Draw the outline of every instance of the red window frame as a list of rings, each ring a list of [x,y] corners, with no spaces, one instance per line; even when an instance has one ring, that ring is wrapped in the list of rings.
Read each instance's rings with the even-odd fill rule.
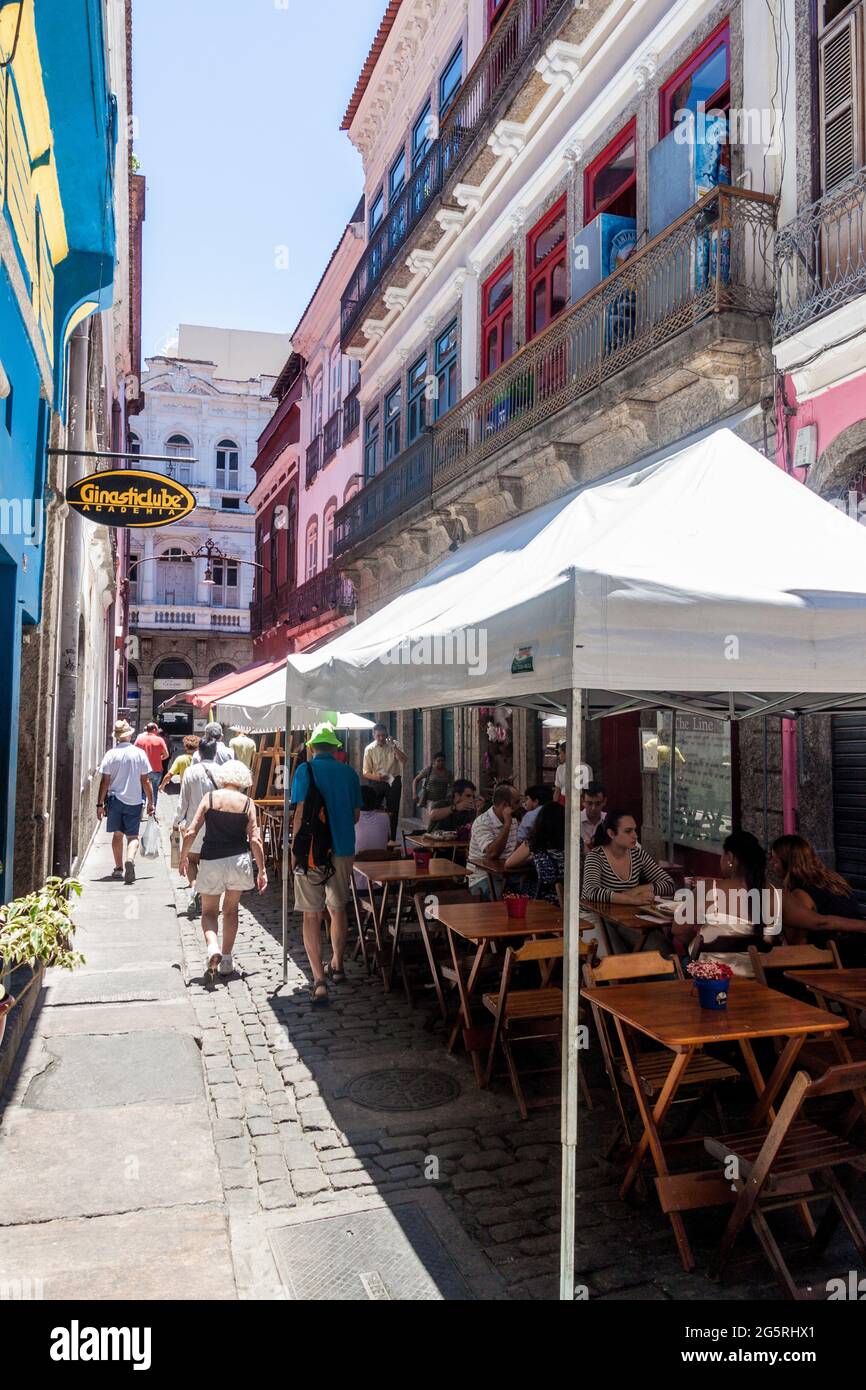
[[[551,302],[553,275],[558,266],[566,267],[568,256],[568,239],[567,230],[562,242],[548,253],[542,262],[533,268],[534,248],[537,241],[552,224],[567,213],[567,198],[564,194],[558,201],[531,230],[527,236],[526,249],[527,282],[526,299],[526,342],[544,330],[533,328],[533,303],[537,284],[543,280],[547,280],[548,308]],[[559,316],[551,314],[548,318],[545,328]]]
[[[636,184],[637,166],[637,140],[636,119],[632,119],[609,143],[588,166],[584,173],[584,226],[606,209],[625,192]],[[594,208],[594,185],[599,172],[633,140],[635,144],[635,172],[627,179],[615,193],[606,199],[598,206]]]
[[[659,138],[663,139],[673,128],[673,116],[670,110],[670,96],[711,54],[714,50],[721,46],[720,40],[723,40],[726,52],[726,73],[725,82],[717,90],[707,104],[707,110],[718,108],[718,98],[727,91],[727,104],[730,100],[730,72],[731,66],[730,23],[727,17],[717,27],[669,79],[661,87],[659,93]]]
[[[488,36],[492,33],[495,25],[508,7],[509,0],[487,0],[487,28]]]
[[[496,333],[499,341],[498,362],[493,371],[498,370],[509,358],[502,357],[502,329],[506,318],[510,313],[512,320],[512,350],[510,356],[516,351],[514,316],[514,258],[512,252],[493,272],[484,283],[482,290],[482,319],[481,348],[482,356],[480,380],[486,379],[492,373],[488,369],[489,352],[488,347],[491,336]],[[510,269],[512,276],[512,291],[506,300],[492,313],[488,313],[488,301],[490,292],[497,283]]]

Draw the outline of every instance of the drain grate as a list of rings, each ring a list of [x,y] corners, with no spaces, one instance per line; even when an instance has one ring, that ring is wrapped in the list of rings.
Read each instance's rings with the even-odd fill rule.
[[[377,1209],[313,1219],[271,1232],[270,1239],[283,1282],[296,1301],[332,1301],[398,1300],[405,1301],[472,1301],[475,1297],[424,1212],[414,1203],[408,1202],[394,1208]]]
[[[357,1076],[348,1084],[346,1095],[354,1102],[368,1109],[391,1112],[406,1112],[436,1108],[455,1100],[460,1094],[460,1084],[453,1078],[431,1069],[390,1068]]]

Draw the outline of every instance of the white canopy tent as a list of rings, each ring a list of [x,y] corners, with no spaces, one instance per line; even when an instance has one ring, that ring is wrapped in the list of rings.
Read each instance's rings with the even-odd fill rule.
[[[348,696],[357,708],[394,710],[503,702],[530,705],[568,718],[569,818],[577,804],[582,720],[642,707],[686,709],[726,720],[866,704],[866,531],[790,477],[725,428],[663,459],[599,481],[471,540],[398,598],[318,651],[289,657],[286,669],[286,713],[296,705],[327,707]],[[563,1297],[573,1297],[574,1157],[577,1135],[577,1054],[580,837],[567,826],[566,949],[563,1064]]]
[[[285,674],[283,669],[279,669],[234,692],[216,704],[217,715],[221,723],[250,732],[268,732],[285,729]],[[292,730],[297,731],[311,728],[326,718],[341,730],[364,730],[373,728],[374,722],[354,713],[294,706]]]

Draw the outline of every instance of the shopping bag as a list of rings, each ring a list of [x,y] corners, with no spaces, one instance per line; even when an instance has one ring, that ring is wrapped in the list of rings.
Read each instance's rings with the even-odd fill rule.
[[[141,838],[141,853],[144,858],[155,858],[159,856],[159,843],[160,839],[158,827],[154,817],[148,816]]]
[[[170,838],[170,862],[171,868],[178,868],[180,860],[181,834],[178,829],[173,829]]]

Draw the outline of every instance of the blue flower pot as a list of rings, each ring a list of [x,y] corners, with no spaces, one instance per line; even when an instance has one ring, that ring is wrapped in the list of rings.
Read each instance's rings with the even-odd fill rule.
[[[731,979],[717,980],[698,979],[694,981],[698,994],[700,1007],[707,1010],[724,1010],[727,1006]]]

